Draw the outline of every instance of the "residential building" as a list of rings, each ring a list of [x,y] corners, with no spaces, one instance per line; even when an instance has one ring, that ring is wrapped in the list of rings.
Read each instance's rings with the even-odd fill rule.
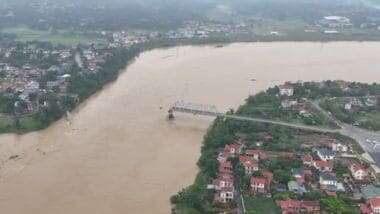
[[[219,173],[224,174],[231,174],[233,173],[233,169],[232,165],[230,161],[225,161],[227,162],[220,162],[219,165]]]
[[[228,158],[231,157],[235,157],[241,154],[242,152],[242,148],[243,150],[244,145],[240,143],[234,143],[226,145],[223,152],[224,152],[224,156]]]
[[[232,187],[223,187],[225,188],[221,188],[221,190],[216,193],[215,192],[214,200],[217,202],[222,203],[226,203],[234,200],[234,188]]]
[[[247,156],[243,155],[242,154],[239,158],[240,163],[243,165],[246,174],[252,174],[254,172],[259,170],[259,166],[258,162]]]
[[[320,148],[318,149],[317,150],[317,154],[320,159],[324,161],[334,160],[333,159],[335,158],[336,154],[335,152],[326,148]]]
[[[337,188],[338,182],[336,176],[334,174],[330,173],[321,172],[319,176],[319,182],[321,189],[322,189],[335,192],[336,190],[337,192]]]
[[[269,179],[268,179],[264,177],[251,177],[251,190],[255,193],[259,193],[264,194],[269,192],[270,188],[270,183]]]
[[[219,174],[217,179],[214,180],[213,184],[216,190],[221,190],[222,188],[229,187],[234,187],[234,179],[233,175],[229,174]]]
[[[331,144],[330,142],[328,146],[332,151],[337,152],[346,152],[350,149],[349,148],[347,145],[340,142],[332,142]]]
[[[252,158],[257,161],[261,159],[261,160],[265,160],[269,158],[268,157],[267,155],[264,151],[260,150],[248,149],[245,151],[245,155]]]
[[[288,184],[288,190],[294,192],[298,194],[303,194],[307,192],[307,191],[304,185],[299,183],[295,181],[289,181]]]
[[[304,165],[307,166],[313,166],[313,157],[309,154],[307,154],[303,156],[302,159]]]
[[[290,199],[286,200],[276,201],[277,205],[280,207],[281,211],[282,214],[291,214],[300,213],[301,205],[301,201]]]
[[[320,211],[320,206],[319,201],[302,201],[301,206],[301,212],[304,213],[319,213]]]
[[[361,181],[365,179],[368,175],[367,169],[361,164],[357,163],[351,163],[349,168],[352,176],[355,180],[357,180]]]
[[[302,201],[290,199],[286,200],[276,201],[277,205],[280,207],[281,211],[282,214],[287,214],[306,213],[319,213],[320,211],[320,205],[318,201]]]
[[[362,204],[360,207],[362,214],[380,214],[380,197],[374,197],[376,198],[369,199],[366,204]]]
[[[297,104],[297,101],[295,100],[290,100],[286,99],[281,102],[281,107],[284,109],[289,109]]]
[[[257,161],[260,159],[260,150],[248,149],[245,151],[246,156],[250,157]]]
[[[294,92],[294,90],[293,86],[289,83],[285,83],[284,85],[279,86],[279,92],[281,96],[293,96]]]
[[[322,172],[331,172],[333,169],[333,162],[331,161],[315,160],[317,161],[313,161],[313,166],[318,170]]]

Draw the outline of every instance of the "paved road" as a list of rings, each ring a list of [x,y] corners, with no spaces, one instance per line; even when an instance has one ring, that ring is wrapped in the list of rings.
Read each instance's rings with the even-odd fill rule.
[[[341,132],[341,134],[348,136],[356,140],[361,146],[365,151],[369,153],[375,162],[378,167],[380,166],[380,133],[366,130],[350,125],[346,124],[345,124],[343,124]]]
[[[380,167],[380,133],[363,129],[358,127],[343,123],[337,119],[330,113],[329,113],[319,106],[320,100],[317,100],[312,102],[313,106],[332,120],[340,126],[342,128],[338,131],[343,135],[347,136],[357,141],[364,150],[365,151],[370,154],[370,155],[378,167]]]
[[[310,131],[320,132],[325,133],[337,133],[340,131],[337,129],[332,129],[320,128],[315,126],[311,126],[300,124],[291,123],[287,122],[277,121],[265,119],[254,118],[241,116],[231,115],[225,115],[226,118],[230,118],[238,120],[265,123],[283,126]]]
[[[372,158],[378,167],[380,167],[380,133],[366,130],[350,125],[342,123],[330,114],[323,109],[319,105],[320,101],[319,100],[311,102],[311,103],[315,108],[324,114],[329,118],[334,121],[342,128],[340,129],[331,129],[292,123],[272,120],[233,115],[204,111],[198,111],[196,112],[192,109],[177,109],[173,108],[172,110],[184,113],[189,113],[202,115],[209,116],[218,116],[244,121],[248,121],[271,124],[289,127],[304,130],[325,133],[339,133],[355,139],[362,147]]]

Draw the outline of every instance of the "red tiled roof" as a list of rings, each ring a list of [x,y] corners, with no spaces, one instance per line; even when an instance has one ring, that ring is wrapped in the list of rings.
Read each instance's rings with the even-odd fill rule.
[[[362,214],[372,214],[372,212],[370,206],[367,204],[360,204],[360,210]]]
[[[263,177],[251,177],[251,184],[261,184],[266,185],[268,183],[268,179]]]
[[[219,165],[219,172],[222,173],[232,173],[232,165],[230,161],[225,161],[227,162],[220,162]]]
[[[301,206],[305,208],[314,209],[315,209],[319,208],[320,204],[319,205],[319,201],[302,201]]]
[[[276,202],[281,209],[283,210],[296,208],[300,208],[301,206],[301,201],[289,199],[288,200],[284,200],[278,201]]]
[[[270,183],[273,179],[273,173],[272,173],[268,171],[264,171],[262,174],[264,178],[265,177]]]
[[[311,155],[309,154],[305,155],[302,157],[303,162],[309,162],[313,161],[313,159]]]
[[[249,149],[247,150],[246,150],[245,154],[248,156],[257,156],[261,159],[265,160],[268,159],[268,155],[263,151],[261,150]]]
[[[324,168],[327,167],[332,168],[333,166],[333,165],[332,161],[325,161],[321,160],[318,160],[314,161],[315,165],[320,168]]]
[[[240,151],[243,146],[241,143],[234,143],[226,145],[225,145],[223,153],[226,157],[230,157],[230,156],[240,152]]]
[[[320,206],[318,201],[302,201],[290,199],[286,200],[276,201],[277,205],[281,208],[282,211],[288,212],[286,211],[293,213],[293,211],[303,208],[309,211],[313,211],[320,210]]]
[[[239,158],[240,161],[243,166],[250,167],[258,167],[258,163],[250,158],[250,157],[242,155]]]
[[[366,171],[366,168],[361,164],[356,163],[352,163],[350,167],[350,168],[354,170],[355,172],[360,170],[365,171]]]
[[[271,134],[267,133],[266,135],[265,133],[264,139],[268,141],[271,140],[273,140],[273,136]]]
[[[380,207],[380,197],[375,197],[377,198],[373,198],[369,200],[369,205],[370,203],[371,207],[375,208]]]
[[[260,154],[260,150],[249,149],[247,150],[246,150],[245,154],[248,156],[255,156],[255,155],[259,156]]]
[[[234,191],[234,187],[233,186],[230,186],[226,187],[221,188],[220,192],[221,191],[226,192],[233,192]]]

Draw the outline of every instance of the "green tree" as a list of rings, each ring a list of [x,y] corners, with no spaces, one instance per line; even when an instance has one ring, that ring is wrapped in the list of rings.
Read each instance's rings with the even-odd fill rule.
[[[336,214],[352,214],[357,213],[357,210],[348,205],[346,202],[341,199],[337,197],[328,197],[320,200],[321,206],[323,210],[329,213]]]

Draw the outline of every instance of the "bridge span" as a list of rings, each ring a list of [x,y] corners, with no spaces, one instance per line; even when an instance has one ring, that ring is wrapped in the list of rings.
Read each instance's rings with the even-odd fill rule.
[[[264,123],[282,126],[309,131],[319,132],[324,133],[338,133],[341,131],[337,129],[330,129],[322,128],[314,126],[310,126],[301,124],[286,122],[267,119],[251,117],[235,115],[230,114],[222,113],[218,111],[215,105],[210,105],[198,104],[189,102],[181,101],[176,101],[173,105],[168,111],[169,115],[169,119],[174,119],[174,112],[186,113],[188,114],[208,116],[217,117],[221,117],[238,120],[245,121],[249,121],[253,122]]]

